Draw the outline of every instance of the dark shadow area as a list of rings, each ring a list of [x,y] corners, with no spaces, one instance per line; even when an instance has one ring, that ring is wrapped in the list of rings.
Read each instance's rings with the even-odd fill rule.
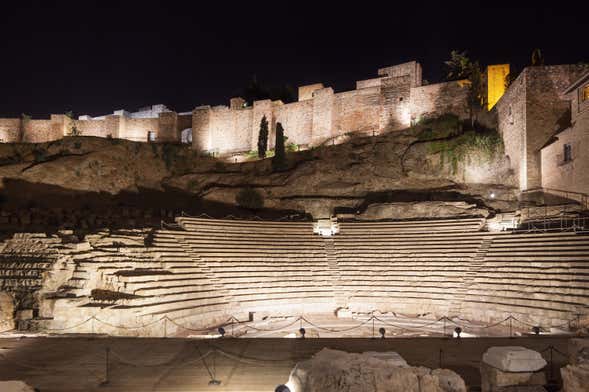
[[[242,208],[233,205],[204,200],[195,195],[173,188],[158,190],[141,188],[137,192],[125,191],[114,195],[106,192],[89,192],[72,190],[53,185],[34,183],[16,179],[4,179],[4,187],[0,193],[0,232],[7,233],[26,230],[51,232],[60,229],[70,229],[81,231],[107,227],[113,229],[148,227],[160,227],[162,221],[170,223],[174,221],[174,217],[182,215],[196,216],[205,213],[211,217],[222,218],[231,215],[237,218],[259,218],[271,220],[285,219],[304,220],[309,218],[300,212],[291,210],[252,209]]]

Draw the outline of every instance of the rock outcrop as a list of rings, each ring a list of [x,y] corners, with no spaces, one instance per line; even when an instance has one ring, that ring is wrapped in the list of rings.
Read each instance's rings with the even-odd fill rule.
[[[505,189],[516,189],[509,185],[511,176],[502,154],[495,155],[482,171],[479,160],[466,160],[457,167],[440,160],[440,153],[427,148],[429,142],[419,139],[419,127],[374,137],[356,137],[342,144],[289,154],[289,165],[284,171],[273,172],[270,159],[240,163],[228,162],[208,157],[199,157],[196,152],[185,146],[151,144],[87,137],[71,137],[49,143],[38,144],[0,145],[0,179],[4,180],[4,188],[9,181],[33,184],[39,187],[53,187],[59,191],[103,193],[109,195],[146,190],[166,191],[172,189],[208,202],[235,205],[237,195],[244,189],[256,189],[264,199],[264,208],[303,211],[320,218],[328,215],[338,208],[356,208],[370,204],[397,202],[383,197],[383,192],[408,190],[429,195],[431,190],[444,189],[434,201],[461,201],[444,193],[450,190],[465,197],[461,200],[477,200],[478,207],[499,208],[516,205],[515,193],[508,191],[492,200],[487,196],[499,188],[496,184],[509,184]],[[415,210],[413,216],[428,217],[435,213]]]
[[[423,367],[400,367],[395,365],[396,361],[390,361],[381,355],[370,353],[357,354],[324,348],[311,359],[298,364],[292,372],[287,387],[298,392],[328,392],[351,391],[376,392],[466,392],[466,387],[462,378],[452,371],[447,369],[439,369],[433,370]]]
[[[14,329],[14,314],[15,310],[14,305],[14,301],[13,296],[6,292],[0,292],[0,332],[8,331]]]
[[[582,339],[570,339],[568,347],[569,360],[570,364],[560,370],[563,382],[563,392],[579,392],[586,391],[589,387],[589,339]]]
[[[504,347],[491,347],[484,353],[480,367],[481,377],[481,388],[483,392],[535,391],[544,389],[543,387],[546,383],[546,376],[541,370],[546,366],[546,362],[540,353],[520,346],[506,346]]]
[[[25,383],[26,382],[20,381],[0,381],[0,391],[5,392],[35,392],[36,390]]]

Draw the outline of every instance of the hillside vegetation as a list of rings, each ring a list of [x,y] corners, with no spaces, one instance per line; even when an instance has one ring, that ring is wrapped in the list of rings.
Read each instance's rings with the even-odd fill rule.
[[[358,212],[373,204],[415,201],[466,202],[490,209],[508,209],[514,206],[516,192],[513,186],[513,178],[503,154],[501,140],[494,130],[471,129],[451,114],[425,121],[406,130],[373,137],[352,137],[344,143],[333,146],[324,146],[300,152],[288,152],[288,166],[279,172],[273,171],[270,159],[238,163],[228,163],[218,159],[198,156],[190,147],[181,145],[137,143],[123,140],[86,137],[68,137],[55,142],[39,144],[0,144],[0,174],[4,190],[9,183],[16,181],[34,186],[49,185],[62,191],[93,192],[115,195],[121,192],[141,192],[145,189],[180,192],[196,199],[241,206],[254,212],[259,209],[290,209],[312,214],[316,217],[329,215],[333,210]],[[16,201],[7,193],[1,200],[7,205]],[[492,192],[496,197],[491,199],[487,196]],[[32,195],[22,195],[24,200]],[[165,196],[160,202],[165,206]]]

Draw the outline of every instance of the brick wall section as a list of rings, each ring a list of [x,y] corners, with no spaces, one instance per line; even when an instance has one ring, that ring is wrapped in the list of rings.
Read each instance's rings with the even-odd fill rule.
[[[333,126],[334,136],[342,135],[348,132],[354,132],[367,134],[378,133],[380,129],[380,120],[382,108],[381,101],[380,87],[372,87],[335,94],[334,105],[334,124]]]
[[[440,115],[446,113],[453,113],[464,119],[469,118],[469,112],[467,102],[468,88],[464,83],[457,81],[452,82],[442,83],[416,87],[411,89],[410,104],[411,120],[418,120],[424,117],[430,117]]]
[[[21,119],[17,118],[13,119],[7,119],[0,119],[0,142],[8,143],[15,142],[19,142],[22,132],[22,126]]]
[[[81,135],[85,136],[108,137],[109,135],[106,129],[106,120],[75,120],[74,122],[76,127],[81,133]]]
[[[193,148],[198,151],[210,150],[210,128],[211,106],[201,106],[193,109],[192,116]]]
[[[287,143],[295,143],[299,145],[307,145],[311,143],[311,138],[313,122],[313,100],[306,100],[287,104],[279,105],[274,108],[274,112],[275,122],[280,122],[285,130],[285,134],[288,138]],[[257,150],[257,132],[253,142],[256,143]],[[256,127],[259,128],[259,122]],[[273,132],[275,135],[275,127]],[[254,123],[255,128],[257,123]]]
[[[157,142],[173,142],[178,140],[178,117],[177,113],[173,112],[164,112],[159,114],[158,122],[157,137]]]
[[[406,76],[385,78],[382,81],[381,93],[382,95],[382,109],[380,122],[382,130],[387,131],[399,130],[405,128],[410,125],[411,116],[410,111],[410,101],[411,85],[412,81],[411,76],[407,75]]]
[[[311,143],[314,145],[318,145],[332,137],[333,120],[334,92],[332,88],[325,88],[315,92],[313,102],[313,119],[311,139]]]
[[[135,118],[121,117],[121,124],[119,130],[119,137],[125,139],[135,141],[144,142],[148,142],[148,131],[158,132],[159,124],[159,118]]]
[[[298,100],[301,101],[313,99],[313,93],[318,90],[324,89],[324,85],[321,83],[316,83],[310,85],[300,86],[298,89]]]

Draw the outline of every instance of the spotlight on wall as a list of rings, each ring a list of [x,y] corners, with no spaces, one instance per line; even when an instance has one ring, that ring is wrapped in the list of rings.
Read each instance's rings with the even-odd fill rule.
[[[456,338],[460,338],[462,336],[460,336],[462,332],[462,331],[461,327],[457,327],[454,329],[455,335],[456,333]]]
[[[301,336],[301,338],[305,338],[305,334],[306,332],[305,328],[302,328],[302,326],[299,330],[299,332]]]
[[[379,327],[379,334],[381,335],[381,339],[385,339],[385,335],[386,331],[385,328],[381,327],[380,329]]]
[[[226,332],[224,328],[223,327],[219,327],[218,329],[218,333],[222,336],[220,336],[221,338],[224,337],[224,336]]]
[[[533,325],[532,330],[535,335],[539,335],[541,330],[542,329],[538,326],[534,326]]]
[[[489,196],[490,196],[491,199],[494,199],[496,195],[494,192],[491,192]]]

